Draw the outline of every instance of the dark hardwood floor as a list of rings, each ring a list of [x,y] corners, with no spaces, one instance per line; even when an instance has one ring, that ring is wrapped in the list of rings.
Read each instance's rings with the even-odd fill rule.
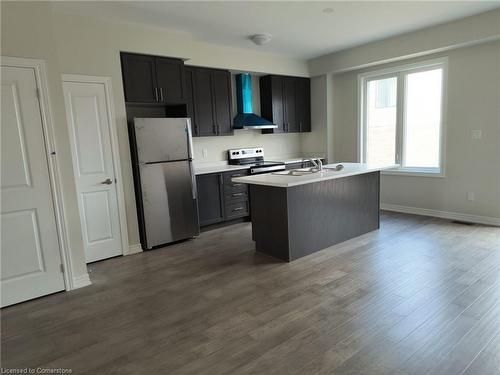
[[[72,368],[74,374],[394,374],[498,374],[500,366],[500,228],[464,225],[431,218],[383,212],[380,229],[290,263],[284,263],[254,252],[249,222],[202,233],[199,238],[166,248],[126,257],[115,258],[90,265],[92,286],[67,293],[59,293],[1,310],[2,334],[2,367],[29,367]]]

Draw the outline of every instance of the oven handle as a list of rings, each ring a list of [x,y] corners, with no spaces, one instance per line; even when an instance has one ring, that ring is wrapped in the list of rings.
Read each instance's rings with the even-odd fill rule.
[[[276,166],[262,167],[250,168],[250,174],[254,174],[258,173],[276,171],[285,170],[285,165],[274,165]]]

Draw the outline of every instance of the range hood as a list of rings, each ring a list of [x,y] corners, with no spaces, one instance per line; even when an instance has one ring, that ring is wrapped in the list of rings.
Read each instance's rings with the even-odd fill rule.
[[[233,121],[233,127],[236,129],[267,129],[278,128],[273,123],[253,113],[252,100],[252,83],[250,74],[239,74],[235,76],[236,82],[237,112],[237,114]]]

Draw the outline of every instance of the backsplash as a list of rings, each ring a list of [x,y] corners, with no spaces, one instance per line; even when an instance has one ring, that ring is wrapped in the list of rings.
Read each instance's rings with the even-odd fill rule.
[[[284,134],[263,134],[258,130],[235,130],[233,136],[205,137],[199,137],[193,138],[194,157],[196,162],[207,162],[227,160],[227,150],[231,148],[257,147],[264,147],[266,158],[274,156],[295,155],[301,155],[301,138],[302,134],[298,133]],[[206,155],[203,154],[206,149]]]

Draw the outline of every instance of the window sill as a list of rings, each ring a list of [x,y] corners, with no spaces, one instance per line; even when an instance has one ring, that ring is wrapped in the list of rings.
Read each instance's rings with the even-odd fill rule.
[[[398,169],[390,170],[380,172],[383,175],[389,175],[415,177],[426,177],[443,178],[445,177],[444,170],[423,169],[409,169],[402,168]]]

